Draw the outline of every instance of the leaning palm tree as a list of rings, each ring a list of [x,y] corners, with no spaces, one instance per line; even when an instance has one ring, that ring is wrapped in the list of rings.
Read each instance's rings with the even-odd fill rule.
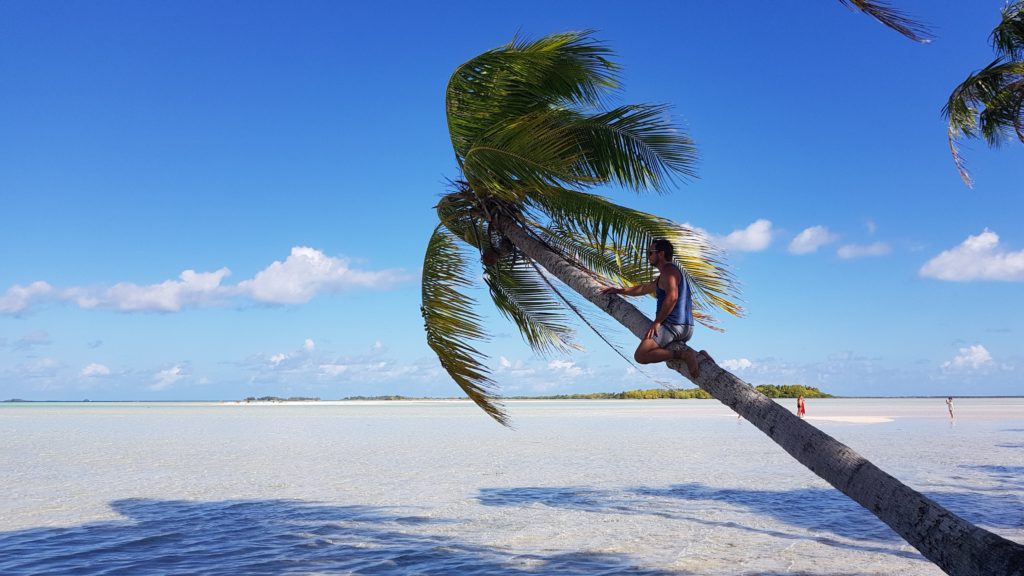
[[[972,187],[972,181],[960,152],[958,144],[961,138],[983,138],[989,145],[994,147],[1015,139],[1024,144],[1024,0],[1016,0],[1007,4],[1002,11],[1002,19],[990,34],[990,42],[996,53],[996,59],[983,69],[972,74],[953,90],[942,112],[948,121],[948,135],[949,145],[955,164],[965,184]]]
[[[423,269],[422,308],[428,343],[450,376],[478,406],[503,425],[510,423],[483,355],[474,345],[487,336],[466,289],[481,275],[472,264],[479,259],[484,283],[497,309],[515,324],[531,347],[539,353],[574,349],[569,316],[587,316],[584,298],[641,338],[652,321],[620,296],[601,294],[602,285],[645,281],[652,273],[642,255],[652,237],[669,237],[679,247],[681,267],[692,285],[698,320],[713,325],[714,310],[739,315],[735,284],[716,252],[697,234],[669,220],[620,206],[592,192],[594,186],[614,183],[638,191],[664,192],[674,179],[692,178],[695,152],[692,142],[665,118],[665,106],[639,105],[609,107],[606,96],[619,85],[611,51],[584,32],[551,35],[532,42],[516,41],[473,58],[456,69],[447,86],[446,107],[450,135],[461,174],[435,207],[440,220],[428,243]],[[759,428],[805,466],[875,514],[932,561],[951,574],[1024,574],[1024,547],[975,526],[898,481],[844,445],[789,412],[704,356],[696,384]],[[690,377],[683,361],[669,361],[669,367]]]

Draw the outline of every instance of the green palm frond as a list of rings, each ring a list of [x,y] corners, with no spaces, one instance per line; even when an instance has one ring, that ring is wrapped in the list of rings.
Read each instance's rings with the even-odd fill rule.
[[[612,51],[590,37],[590,30],[550,35],[535,41],[513,41],[502,47],[485,52],[459,66],[451,76],[446,91],[446,109],[451,139],[460,166],[468,152],[481,135],[513,118],[541,110],[564,105],[599,106],[606,93],[618,87],[617,66],[609,59]]]
[[[578,118],[570,125],[581,151],[578,168],[580,173],[603,183],[616,182],[639,192],[649,189],[664,193],[667,184],[672,183],[674,175],[695,179],[696,148],[693,141],[672,124],[668,117],[668,105],[626,105],[606,112]]]
[[[556,222],[545,225],[532,223],[539,238],[579,267],[602,281],[618,284],[633,284],[643,282],[645,278],[649,281],[650,271],[647,265],[639,265],[634,262],[635,254],[610,246],[599,244],[580,232]]]
[[[1024,59],[1024,0],[1015,0],[1010,2],[1003,8],[1001,21],[992,32],[990,36],[990,41],[997,54],[1006,58],[1014,60]]]
[[[1015,137],[1024,144],[1024,133],[1021,112],[1024,101],[1024,61],[1015,65],[1016,72],[1013,80],[1004,85],[989,101],[985,103],[985,108],[978,115],[978,127],[987,142],[993,146],[1000,146]]]
[[[460,288],[471,287],[468,264],[451,233],[439,224],[435,229],[428,244],[423,267],[421,312],[424,319],[428,344],[438,357],[442,366],[463,391],[482,409],[501,424],[508,425],[508,418],[494,391],[495,385],[483,363],[485,356],[468,343],[486,338],[479,316],[474,312],[475,301],[461,292]]]
[[[971,186],[971,179],[959,150],[959,141],[963,138],[982,138],[992,146],[998,146],[1013,134],[1024,143],[1024,119],[1021,114],[1024,103],[1024,61],[1007,61],[1000,57],[980,71],[972,74],[954,89],[942,112],[948,122],[948,137],[950,149],[961,177],[967,185]]]
[[[440,222],[448,231],[464,242],[482,251],[487,247],[488,234],[484,226],[487,216],[480,207],[479,201],[473,197],[472,190],[466,189],[444,195],[435,207]]]
[[[856,9],[874,18],[884,25],[896,31],[902,35],[912,40],[923,43],[929,42],[932,36],[932,32],[928,26],[912,18],[902,11],[893,7],[887,2],[876,0],[838,0],[845,6]]]
[[[619,183],[638,192],[650,189],[663,192],[676,176],[695,178],[696,149],[691,140],[670,122],[665,105],[631,105],[589,115],[566,109],[539,110],[510,119],[481,134],[466,153],[462,169],[468,180],[476,182],[493,193],[511,199],[516,197],[515,191],[525,187],[542,188],[552,186],[586,187],[600,183]]]
[[[571,111],[551,109],[532,112],[494,126],[478,138],[467,151],[463,163],[463,174],[471,184],[487,190],[489,194],[511,200],[517,199],[519,189],[526,187],[542,187],[563,185],[584,186],[595,184],[597,180],[585,174],[580,174],[577,168],[583,155],[571,129],[570,120],[574,115]]]
[[[675,248],[677,262],[689,278],[693,291],[695,309],[699,311],[703,324],[710,326],[714,323],[708,312],[717,308],[735,316],[742,316],[742,308],[738,303],[738,286],[724,264],[718,251],[703,235],[664,218],[620,206],[600,196],[570,190],[550,188],[541,193],[533,192],[529,194],[530,205],[552,221],[538,228],[544,240],[584,270],[590,270],[602,276],[604,281],[619,284],[635,284],[651,280],[651,269],[645,257],[650,242],[657,238],[669,239]]]
[[[564,234],[567,240],[578,247],[576,256],[608,278],[628,283],[637,283],[650,280],[650,267],[644,253],[652,240],[673,235],[676,231],[675,224],[666,219],[621,206],[599,195],[554,187],[526,191],[528,205],[538,213],[535,219],[550,218],[549,228],[554,232],[552,241],[558,242],[558,236]],[[609,260],[615,260],[614,268],[608,266]],[[595,249],[599,253],[589,256]]]
[[[513,253],[502,258],[495,265],[486,267],[485,282],[489,288],[492,299],[500,312],[515,324],[533,350],[543,355],[554,353],[567,353],[581,348],[573,342],[573,330],[568,326],[562,304],[553,298],[549,285],[532,263]]]

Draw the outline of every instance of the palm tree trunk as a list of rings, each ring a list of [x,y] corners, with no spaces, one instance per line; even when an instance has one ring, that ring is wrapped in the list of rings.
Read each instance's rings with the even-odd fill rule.
[[[973,525],[880,469],[847,446],[797,417],[749,385],[701,355],[700,376],[694,383],[731,408],[758,428],[806,467],[840,491],[873,513],[909,543],[948,574],[977,576],[1024,575],[1024,546]],[[652,321],[621,297],[601,293],[598,283],[511,221],[504,220],[497,223],[502,232],[523,253],[574,290],[617,320],[641,339]],[[668,366],[689,378],[685,364],[681,361],[669,361]]]

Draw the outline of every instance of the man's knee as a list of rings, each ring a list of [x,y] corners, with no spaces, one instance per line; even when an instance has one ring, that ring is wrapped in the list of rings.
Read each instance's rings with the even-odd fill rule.
[[[642,349],[638,348],[634,354],[634,359],[637,363],[642,364],[648,364],[653,362],[647,357],[647,350]]]

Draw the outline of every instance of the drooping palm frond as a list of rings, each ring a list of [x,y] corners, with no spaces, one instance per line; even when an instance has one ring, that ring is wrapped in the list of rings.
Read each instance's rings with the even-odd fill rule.
[[[627,105],[604,112],[585,114],[575,110],[556,108],[534,111],[499,123],[478,137],[466,153],[462,167],[467,180],[507,199],[515,199],[522,188],[543,189],[550,186],[587,187],[597,184],[617,183],[639,192],[650,190],[661,192],[678,177],[687,179],[695,177],[696,150],[693,141],[672,124],[667,114],[668,107],[655,105]]]
[[[515,200],[523,187],[543,187],[563,185],[582,186],[593,185],[597,180],[579,171],[578,166],[582,153],[576,139],[570,129],[569,119],[575,114],[563,109],[545,109],[526,114],[496,125],[475,140],[467,151],[462,165],[463,173],[471,185],[487,190],[490,195]]]
[[[650,189],[663,193],[676,175],[695,179],[696,148],[692,140],[671,123],[667,114],[669,107],[661,105],[626,105],[601,113],[578,118],[570,125],[580,150],[578,171],[602,183],[615,182],[639,192]]]
[[[980,71],[973,73],[953,90],[942,112],[948,122],[947,134],[950,150],[959,174],[966,185],[972,187],[972,181],[958,147],[962,138],[982,138],[991,146],[998,146],[1014,136],[1024,144],[1024,0],[1015,0],[1004,6],[1000,23],[991,32],[990,41],[996,53],[996,59]]]
[[[1024,59],[1024,0],[1015,0],[1010,2],[1003,8],[1001,21],[993,30],[990,36],[990,42],[998,55],[1013,60],[1019,60]]]
[[[534,41],[513,41],[506,45],[483,53],[460,65],[451,76],[446,91],[446,109],[451,139],[460,166],[471,147],[485,133],[513,118],[562,105],[599,106],[608,92],[618,87],[617,66],[610,60],[611,50],[593,39],[589,30],[550,35]]]
[[[487,247],[489,236],[484,224],[488,218],[481,207],[481,203],[465,182],[455,182],[456,191],[443,196],[435,207],[440,222],[447,230],[464,242],[482,251]]]
[[[717,249],[701,234],[664,218],[620,206],[601,196],[564,189],[548,189],[543,193],[529,193],[528,202],[552,222],[538,227],[546,242],[582,268],[600,275],[602,281],[617,284],[635,284],[651,280],[651,269],[644,254],[649,245],[655,238],[666,238],[674,244],[676,260],[690,281],[694,298],[694,304],[702,323],[711,327],[715,323],[709,311],[718,309],[737,316],[742,315],[742,308],[737,302],[738,286],[725,266]]]
[[[495,265],[486,267],[485,282],[489,288],[492,299],[500,312],[515,324],[524,338],[533,350],[543,355],[559,352],[564,354],[581,348],[573,342],[573,330],[569,327],[561,305],[551,293],[549,284],[530,261],[514,253],[501,258]]]
[[[1006,61],[1000,57],[980,71],[972,74],[962,83],[955,88],[942,111],[948,122],[948,139],[950,149],[959,173],[966,185],[971,186],[972,181],[959,150],[959,141],[963,138],[982,138],[991,146],[998,146],[1013,134],[1024,144],[1024,118],[1021,113],[1024,106],[1024,61]]]
[[[437,225],[428,243],[423,266],[421,313],[424,319],[428,344],[440,361],[442,366],[470,399],[501,424],[508,425],[508,418],[495,392],[495,383],[489,376],[490,372],[483,363],[485,356],[474,348],[469,342],[483,340],[487,336],[480,324],[480,317],[474,312],[475,302],[459,290],[471,286],[468,263],[451,234],[441,225]]]
[[[555,187],[525,191],[527,204],[533,211],[535,220],[549,219],[553,230],[570,234],[572,243],[579,246],[579,257],[584,258],[584,262],[602,275],[632,283],[642,282],[649,273],[650,268],[645,257],[645,251],[652,240],[659,237],[666,237],[674,232],[673,224],[668,220],[621,206],[601,196],[584,192]],[[608,256],[615,259],[615,269],[609,269],[605,263]],[[596,249],[599,253],[592,258],[586,255]]]
[[[844,5],[850,8],[856,9],[874,18],[884,25],[896,31],[902,35],[912,40],[923,43],[931,42],[932,32],[928,26],[912,18],[902,11],[892,6],[887,2],[876,0],[838,0]]]

